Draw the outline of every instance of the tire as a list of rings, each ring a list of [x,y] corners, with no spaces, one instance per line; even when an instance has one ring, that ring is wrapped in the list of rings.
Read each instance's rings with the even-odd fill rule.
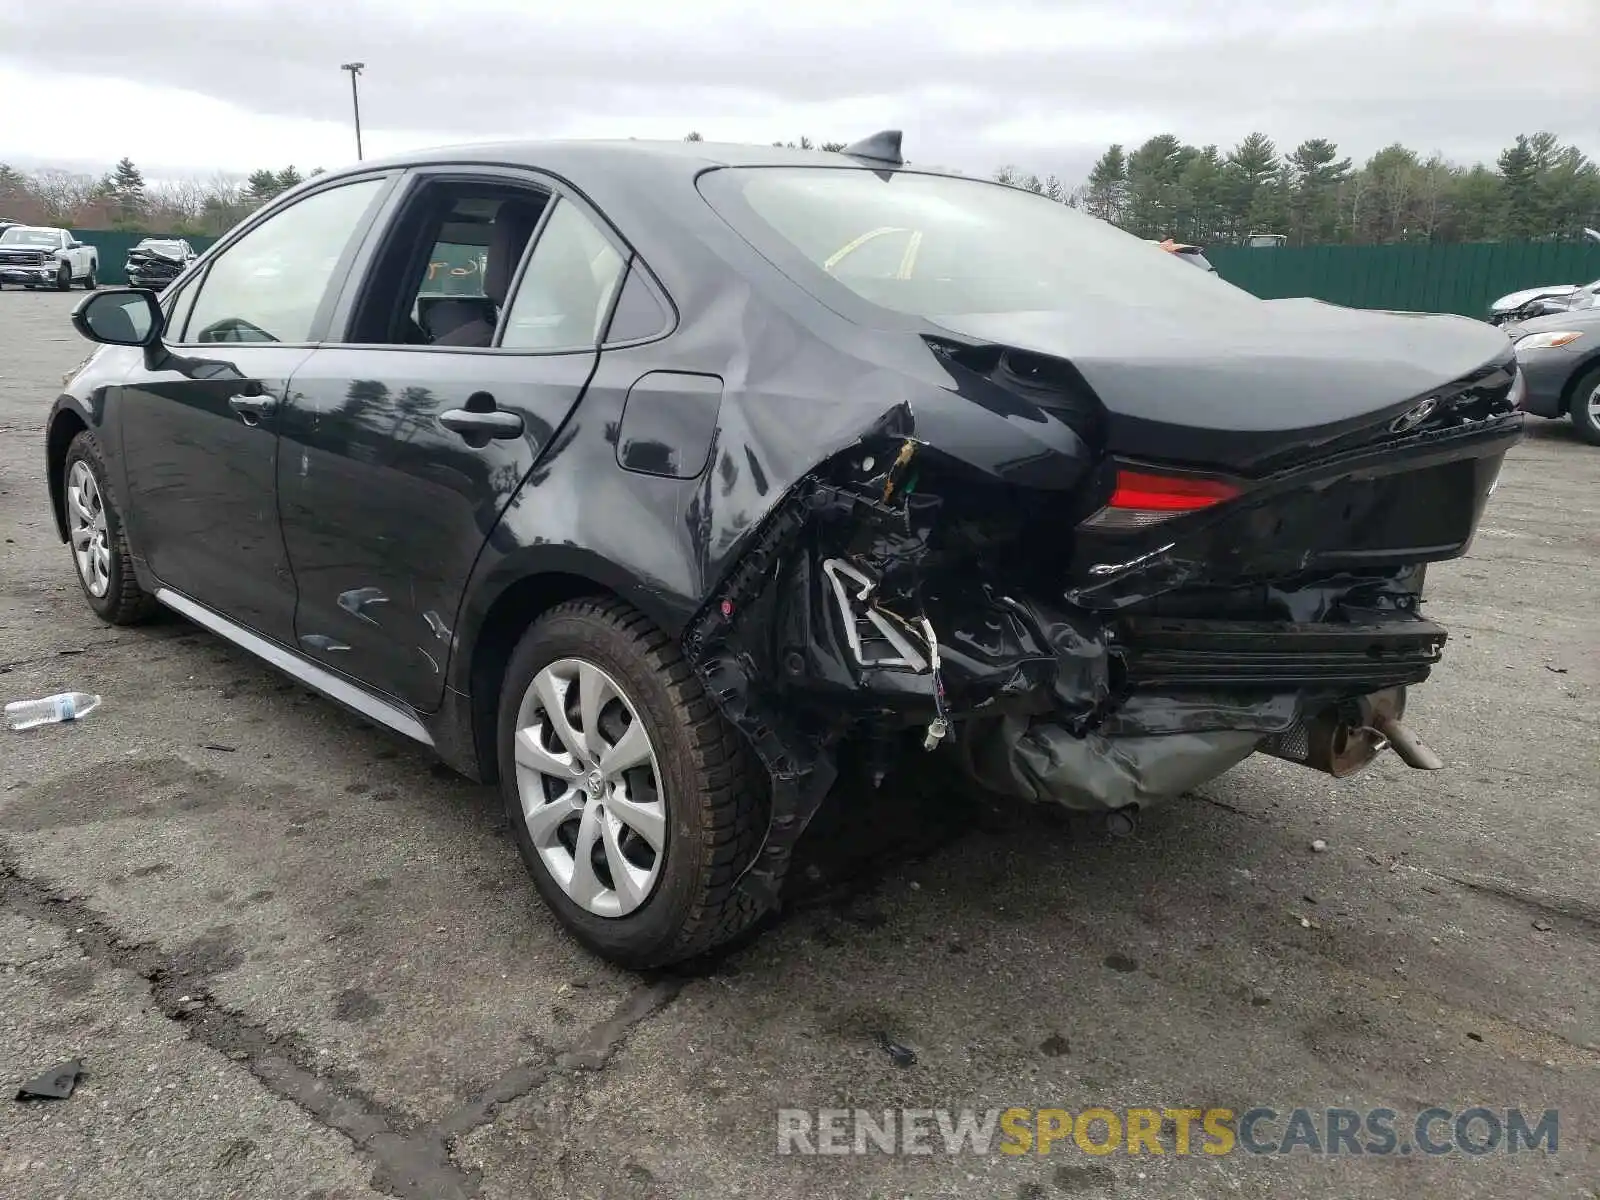
[[[1586,373],[1576,384],[1569,405],[1569,411],[1573,425],[1582,439],[1592,445],[1600,445],[1600,366]]]
[[[72,284],[72,276],[70,264],[62,263],[58,271],[56,281],[56,288],[60,291],[70,291]]]
[[[591,598],[564,603],[541,616],[526,632],[510,659],[499,702],[497,740],[502,794],[519,850],[540,894],[563,925],[591,951],[631,970],[658,967],[694,957],[737,936],[763,915],[763,907],[735,887],[738,875],[757,854],[765,833],[768,803],[747,748],[701,687],[673,640],[628,606],[614,599]],[[551,682],[570,704],[578,704],[583,669],[594,671],[619,694],[597,709],[601,746],[621,745],[621,731],[641,724],[649,760],[616,778],[572,767],[542,777],[531,761],[552,767],[551,751],[529,753],[536,742],[558,751],[566,744],[546,718],[536,681]],[[579,883],[577,839],[610,823],[615,830],[611,841],[596,835],[595,865]],[[633,881],[624,888],[613,868],[612,850],[632,856],[620,870]],[[547,819],[531,821],[524,814],[523,789]],[[562,704],[582,741],[582,709]],[[652,847],[638,829],[652,829],[660,847]],[[637,820],[648,809],[659,826]],[[630,816],[616,806],[632,804]]]
[[[97,287],[97,280],[96,276],[97,264],[92,263],[83,282],[84,291],[94,291]]]
[[[71,441],[63,464],[62,487],[75,573],[90,608],[103,620],[114,625],[132,625],[149,619],[158,610],[155,601],[141,589],[134,571],[121,517],[109,495],[107,472],[102,453],[92,433],[84,429]],[[85,495],[84,476],[93,482],[93,496]]]

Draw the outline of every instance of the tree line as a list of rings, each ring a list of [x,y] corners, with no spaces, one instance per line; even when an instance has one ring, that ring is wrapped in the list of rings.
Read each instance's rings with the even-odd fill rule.
[[[142,172],[132,160],[124,156],[112,170],[99,177],[50,168],[25,173],[0,162],[0,217],[24,223],[84,229],[112,229],[183,236],[218,236],[257,207],[308,177],[323,173],[320,167],[303,175],[296,167],[262,168],[241,177],[219,172],[206,179],[190,178],[147,185]]]
[[[1357,166],[1330,139],[1310,138],[1284,153],[1267,134],[1254,131],[1228,150],[1184,143],[1174,134],[1159,134],[1133,149],[1114,143],[1100,156],[1085,180],[1076,186],[1008,164],[992,173],[996,180],[1047,196],[1144,236],[1207,245],[1241,244],[1253,233],[1281,234],[1291,244],[1568,240],[1600,226],[1600,168],[1577,148],[1546,132],[1519,136],[1489,164],[1462,165],[1394,143]],[[137,165],[126,157],[100,178],[48,168],[26,174],[0,162],[0,217],[30,223],[204,236],[220,234],[256,207],[308,177],[292,166],[147,185]],[[801,138],[772,145],[839,152],[846,143]],[[683,140],[704,141],[698,131]]]
[[[1581,238],[1585,227],[1600,228],[1600,169],[1575,146],[1565,145],[1551,132],[1521,135],[1498,155],[1495,164],[1458,165],[1435,154],[1425,158],[1399,142],[1379,150],[1359,168],[1327,138],[1308,139],[1284,154],[1265,133],[1253,132],[1225,153],[1213,145],[1194,147],[1169,134],[1157,135],[1131,151],[1114,144],[1098,159],[1085,183],[1065,199],[1142,237],[1167,237],[1198,244],[1241,244],[1250,233],[1280,233],[1292,244],[1569,240]],[[1049,185],[1029,176],[1020,185],[1048,192]]]
[[[1007,164],[992,173],[996,180],[1081,209],[1140,236],[1206,245],[1244,244],[1252,233],[1282,235],[1288,244],[1577,240],[1586,228],[1600,228],[1600,168],[1578,149],[1548,132],[1520,135],[1498,155],[1494,164],[1458,165],[1436,154],[1425,157],[1398,142],[1379,150],[1358,168],[1329,138],[1307,139],[1285,154],[1266,133],[1254,131],[1225,153],[1215,145],[1192,146],[1171,133],[1154,136],[1133,150],[1111,144],[1079,186]],[[814,148],[838,151],[844,144],[824,141]],[[800,138],[799,148],[813,148],[809,138]]]

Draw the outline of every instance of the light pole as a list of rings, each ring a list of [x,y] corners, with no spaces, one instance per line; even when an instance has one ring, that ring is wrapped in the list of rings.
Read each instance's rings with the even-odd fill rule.
[[[358,160],[363,159],[357,77],[364,68],[364,62],[351,62],[342,64],[341,69],[350,73]]]

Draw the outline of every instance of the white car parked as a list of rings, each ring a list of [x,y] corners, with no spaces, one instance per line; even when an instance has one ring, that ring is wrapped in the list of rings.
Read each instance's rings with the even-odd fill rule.
[[[59,290],[69,290],[74,283],[81,283],[87,291],[97,287],[98,258],[96,249],[74,238],[70,231],[60,228],[13,225],[0,230],[0,284],[19,283],[29,288],[53,286]]]

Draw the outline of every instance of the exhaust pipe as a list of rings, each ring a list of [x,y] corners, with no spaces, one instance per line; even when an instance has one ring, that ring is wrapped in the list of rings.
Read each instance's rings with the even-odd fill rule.
[[[1327,710],[1301,725],[1265,739],[1258,748],[1263,752],[1341,778],[1351,776],[1370,764],[1386,748],[1391,748],[1407,766],[1422,770],[1439,770],[1445,766],[1441,758],[1401,721],[1405,697],[1404,688],[1391,688],[1361,698],[1353,703]]]
[[[1374,728],[1386,739],[1397,755],[1411,768],[1430,771],[1443,769],[1445,765],[1440,757],[1396,716],[1384,714],[1375,719]]]

